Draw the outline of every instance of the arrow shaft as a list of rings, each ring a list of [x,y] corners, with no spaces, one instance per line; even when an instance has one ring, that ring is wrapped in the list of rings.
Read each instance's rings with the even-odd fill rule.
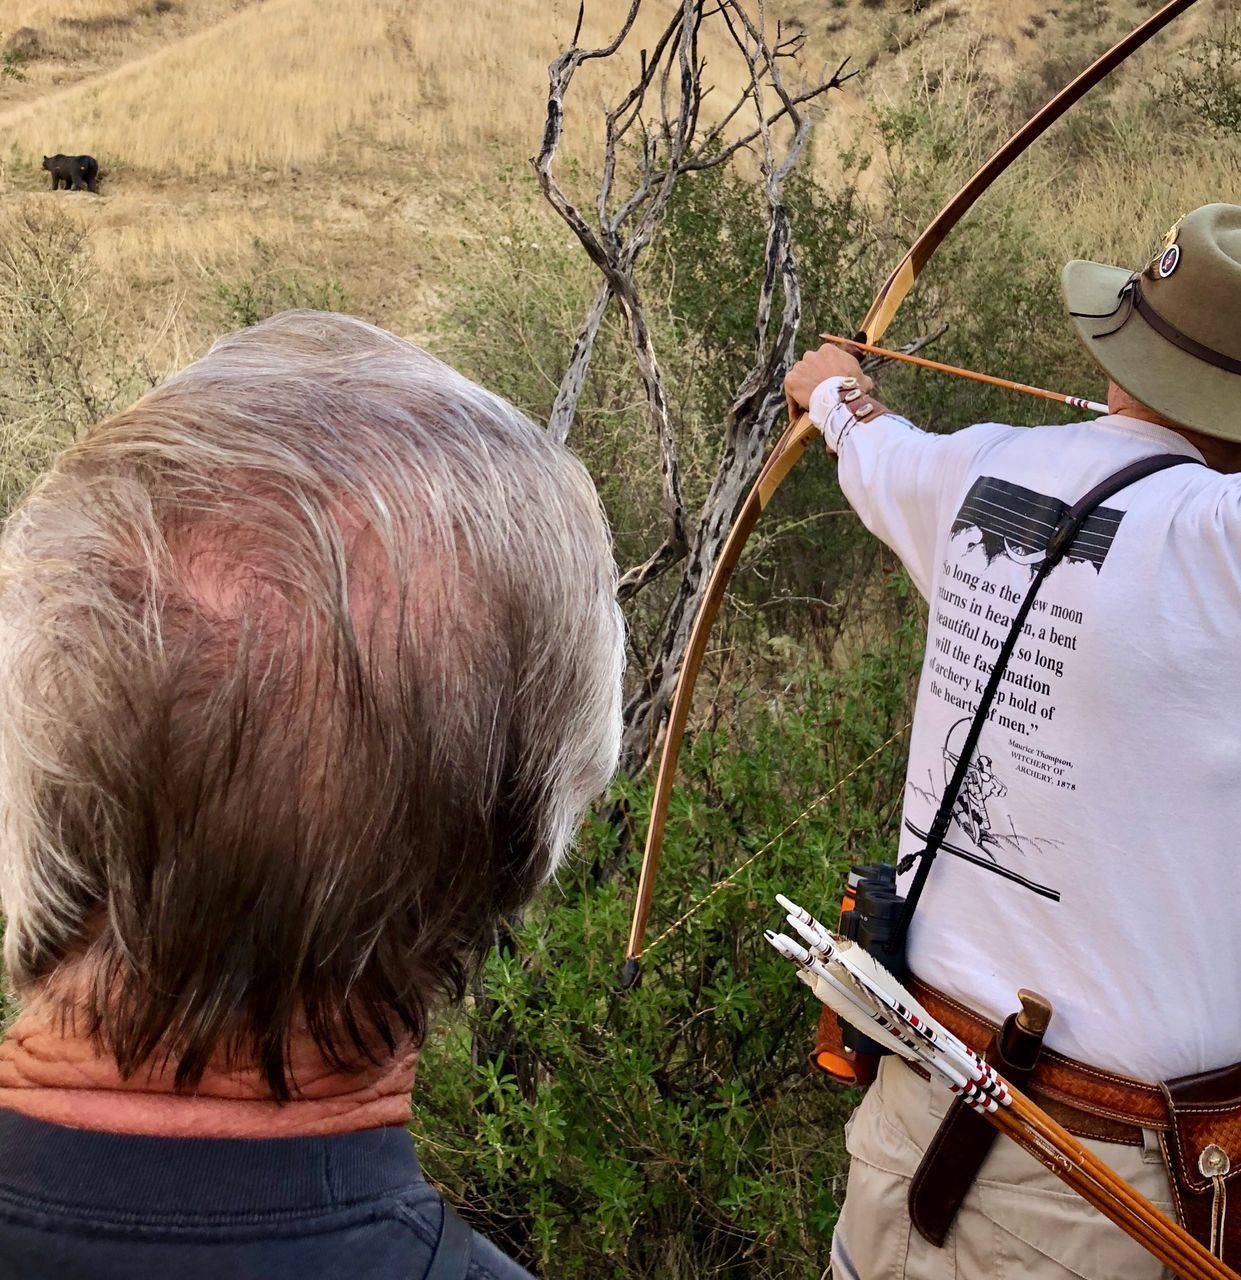
[[[1168,1217],[1014,1087],[1012,1092],[1013,1106],[988,1114],[986,1118],[1147,1250],[1182,1280],[1238,1280],[1237,1272],[1207,1250],[1197,1239]]]
[[[961,377],[978,382],[1103,414],[1110,412],[1106,404],[1037,387],[885,348],[864,341],[827,334],[820,334],[824,340],[845,347],[856,348],[866,353],[891,359],[934,371]]]
[[[961,1098],[1184,1280],[1241,1280],[1236,1273],[1175,1222],[1165,1216],[1136,1189],[998,1073],[980,1081],[972,1069],[963,1075],[960,1062],[933,1043],[941,1032],[946,1043],[956,1038],[932,1020],[919,1027],[902,1001],[899,985],[891,992],[877,990],[841,949],[833,962],[825,963],[813,949],[807,950],[791,939],[768,931],[766,938],[779,952],[796,965],[804,982],[810,974],[831,990],[831,1000],[812,982],[808,983],[818,998],[864,1033],[872,1034],[876,1025],[888,1031],[932,1073],[950,1086]],[[808,914],[791,904],[789,922],[818,925]]]

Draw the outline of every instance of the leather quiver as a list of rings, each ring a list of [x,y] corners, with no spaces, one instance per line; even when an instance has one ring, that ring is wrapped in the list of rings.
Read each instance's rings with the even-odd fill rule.
[[[1160,1138],[1172,1185],[1174,1203],[1182,1225],[1234,1270],[1241,1269],[1241,1142],[1241,1064],[1182,1078],[1160,1085],[1169,1107],[1170,1125]]]
[[[926,1151],[911,1182],[907,1200],[911,1221],[922,1237],[936,1247],[942,1247],[956,1215],[998,1136],[998,1130],[959,1098],[954,1100]],[[1013,1014],[991,1040],[984,1057],[1009,1081],[1019,1087],[1024,1086],[1036,1065],[1042,1036],[1014,1031],[1017,1015]],[[1020,1043],[1024,1051],[1019,1062],[1004,1052],[1005,1044]]]
[[[908,1205],[911,1222],[922,1237],[935,1247],[942,1247],[952,1223],[980,1168],[998,1136],[998,1131],[971,1107],[956,1098],[950,1107],[924,1154],[909,1188]]]

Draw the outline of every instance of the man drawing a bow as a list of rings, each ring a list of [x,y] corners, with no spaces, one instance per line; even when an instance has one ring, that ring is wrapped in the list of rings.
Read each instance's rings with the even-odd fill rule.
[[[1241,1266],[1241,1207],[1229,1207],[1229,1182],[1241,1168],[1241,1059],[1241,886],[1235,835],[1241,824],[1241,730],[1232,709],[1241,703],[1241,387],[1241,207],[1216,203],[1186,215],[1138,271],[1076,260],[1063,269],[1063,289],[1075,331],[1109,379],[1108,414],[1095,421],[1029,430],[988,422],[943,437],[926,433],[876,401],[856,359],[832,346],[805,355],[785,380],[791,408],[806,408],[839,462],[840,485],[868,528],[895,550],[929,605],[929,626],[911,745],[900,847],[907,893],[952,769],[944,766],[953,727],[972,717],[1006,635],[1018,635],[972,760],[989,775],[980,794],[957,805],[907,934],[914,993],[933,1015],[981,1052],[1010,1011],[1018,987],[1038,987],[1056,1010],[1028,1090],[1122,1176],[1236,1267]],[[832,1251],[835,1280],[901,1277],[1153,1277],[1165,1274],[1150,1256],[1009,1143],[967,1154],[942,1135],[928,1158],[948,1102],[902,1060],[889,1056],[846,1131],[852,1169]],[[1057,526],[1084,494],[1148,461],[1151,465],[1092,510],[1021,623],[1013,622]]]

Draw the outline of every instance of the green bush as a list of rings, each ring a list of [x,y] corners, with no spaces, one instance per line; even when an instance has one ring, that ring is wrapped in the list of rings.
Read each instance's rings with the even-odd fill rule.
[[[532,916],[514,930],[486,965],[469,1008],[430,1039],[420,1058],[414,1130],[425,1169],[483,1230],[549,1278],[818,1275],[825,1266],[845,1168],[840,1125],[855,1100],[806,1068],[818,1007],[761,937],[780,918],[773,894],[784,889],[831,917],[847,862],[892,856],[904,773],[900,741],[861,770],[648,954],[639,987],[624,993],[617,984],[637,866],[636,847],[623,853],[618,877],[599,881],[616,854],[618,830],[596,821],[584,831],[580,849]],[[844,674],[829,672],[806,651],[784,653],[796,675],[782,697],[694,737],[672,807],[650,935],[652,939],[905,724],[921,626],[906,605],[904,580],[896,577],[886,586],[908,618],[886,644],[859,657]],[[632,814],[649,813],[650,786],[644,782],[621,797]]]
[[[220,278],[214,282],[214,293],[220,327],[224,332],[251,326],[285,310],[304,309],[342,312],[349,309],[349,297],[342,285],[335,280],[307,279],[283,265],[276,248],[259,239],[254,246],[257,261],[250,273],[239,279]]]
[[[85,227],[55,207],[19,208],[0,220],[0,512],[7,512],[59,451],[73,442],[80,434],[151,386],[154,379],[143,358],[127,353],[105,306],[97,303],[82,285],[94,276],[92,245]]]
[[[1225,14],[1217,29],[1182,52],[1168,72],[1161,99],[1164,105],[1201,121],[1219,137],[1235,137],[1241,133],[1241,23],[1235,15]]]
[[[15,48],[9,48],[0,55],[0,80],[7,78],[19,82],[23,82],[28,78],[24,68],[28,59],[24,52]]]

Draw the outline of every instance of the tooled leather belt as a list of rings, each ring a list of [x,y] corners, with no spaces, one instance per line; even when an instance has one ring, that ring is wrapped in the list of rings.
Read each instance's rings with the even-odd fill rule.
[[[1169,1131],[1171,1123],[1167,1102],[1159,1086],[1095,1068],[1045,1048],[1025,1089],[1049,1115],[1076,1136],[1137,1146],[1143,1145],[1143,1130]],[[999,1026],[952,998],[916,978],[908,986],[914,996],[932,1016],[976,1052],[983,1053],[990,1044]]]

